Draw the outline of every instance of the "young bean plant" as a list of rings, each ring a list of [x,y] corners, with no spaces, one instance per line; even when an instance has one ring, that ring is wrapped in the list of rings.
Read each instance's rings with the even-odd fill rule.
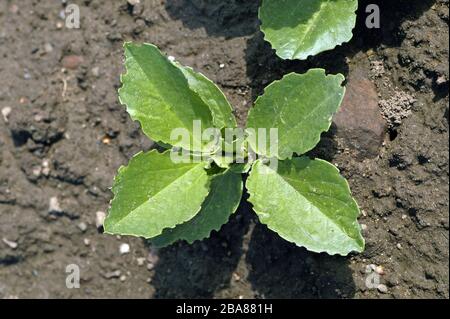
[[[320,140],[321,134],[329,129],[333,114],[338,111],[345,92],[343,75],[327,75],[323,69],[313,69],[304,74],[291,73],[268,86],[250,110],[246,127],[241,135],[229,102],[218,87],[203,75],[168,58],[154,45],[125,43],[126,74],[122,75],[119,97],[133,120],[139,120],[143,133],[167,150],[163,152],[155,150],[137,153],[125,167],[120,167],[112,189],[114,196],[104,227],[106,233],[145,237],[161,248],[183,239],[189,243],[209,237],[213,230],[218,231],[236,211],[244,190],[242,175],[249,174],[245,185],[250,201],[260,221],[286,240],[315,252],[344,255],[363,251],[365,245],[357,219],[360,212],[347,183],[335,166],[323,160],[301,156],[314,148]],[[202,134],[199,126],[210,129],[213,134]],[[261,11],[264,18],[265,6],[272,1],[265,0]],[[332,5],[347,1],[335,0]]]

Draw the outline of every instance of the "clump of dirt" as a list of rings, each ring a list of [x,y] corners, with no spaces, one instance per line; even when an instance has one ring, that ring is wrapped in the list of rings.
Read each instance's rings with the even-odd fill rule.
[[[379,101],[379,105],[383,116],[389,124],[390,128],[398,127],[402,122],[402,120],[406,118],[410,115],[412,106],[417,101],[414,97],[407,93],[402,91],[395,91],[394,95],[388,99]]]
[[[81,9],[81,29],[67,29],[64,24],[65,1],[39,0],[28,1],[0,0],[0,111],[0,298],[51,297],[91,297],[133,298],[189,297],[376,298],[448,298],[449,219],[448,64],[449,0],[359,0],[358,21],[352,42],[304,61],[283,61],[277,57],[258,29],[257,11],[260,1],[167,0],[163,1],[143,0],[133,5],[128,1],[74,1]],[[288,243],[259,223],[250,206],[243,203],[231,221],[209,239],[190,245],[178,243],[166,249],[156,250],[141,239],[103,235],[97,226],[97,212],[106,212],[111,198],[110,188],[116,171],[136,153],[154,146],[141,132],[138,124],[133,122],[117,98],[123,59],[123,41],[152,42],[182,63],[200,71],[219,84],[233,105],[240,124],[244,124],[249,108],[267,84],[289,72],[303,72],[313,67],[324,67],[328,72],[348,74],[357,69],[374,84],[384,112],[393,126],[387,136],[377,135],[377,147],[357,155],[335,126],[323,136],[321,144],[309,155],[322,157],[335,163],[349,182],[362,211],[361,219],[367,244],[366,252],[344,258],[312,253]],[[379,4],[382,24],[380,29],[367,29],[365,7],[370,3]],[[68,289],[65,284],[67,265],[79,265],[81,277],[81,289]],[[366,284],[376,275],[381,287]]]

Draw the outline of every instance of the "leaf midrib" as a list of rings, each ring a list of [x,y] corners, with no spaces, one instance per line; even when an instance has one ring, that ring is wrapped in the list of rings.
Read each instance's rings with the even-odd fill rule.
[[[188,130],[193,140],[195,137],[190,127],[186,123],[182,117],[181,119],[173,109],[171,105],[165,102],[161,95],[159,90],[156,90],[151,80],[150,81],[151,77],[141,65],[144,64],[140,59],[136,58],[137,56],[133,54],[132,50],[128,50],[130,56],[136,61],[136,65],[140,68],[147,79],[149,84],[155,93],[156,91],[159,98],[170,110],[179,123],[182,123],[184,127]],[[198,94],[190,89],[188,81],[185,77],[183,73],[175,66],[172,66],[180,72],[182,76],[186,83],[188,89],[191,93],[196,95],[199,99],[208,109],[211,112],[208,105],[206,105],[204,101],[198,96]],[[141,113],[145,117],[149,116],[141,112]],[[199,142],[201,146],[202,144],[203,146],[201,138]],[[173,81],[171,77],[169,77],[169,81]],[[212,113],[211,116],[212,119]]]
[[[123,220],[127,218],[131,215],[137,210],[149,201],[155,198],[156,197],[175,182],[182,178],[187,174],[198,167],[198,166],[203,165],[203,163],[199,163],[199,164],[194,166],[190,169],[185,172],[177,178],[159,190],[152,196],[135,208],[130,212],[119,219],[117,221],[113,227],[116,228]],[[191,188],[195,183],[196,181],[202,177],[202,175],[199,175],[187,188],[187,189],[191,189]]]
[[[289,188],[290,187],[296,193],[303,198],[323,216],[339,229],[344,234],[351,240],[355,240],[355,238],[351,237],[343,228],[342,230],[342,226],[338,224],[332,219],[324,213],[323,214],[322,210],[313,203],[306,197],[301,194],[289,181],[285,179],[285,177],[279,174],[268,166],[266,166],[266,167],[274,172],[277,177],[285,181]],[[296,180],[294,179],[290,179],[294,181]],[[265,165],[261,163],[260,165]],[[302,181],[297,181],[300,182]]]
[[[306,38],[309,34],[311,30],[312,29],[317,27],[316,23],[325,10],[325,6],[326,7],[329,5],[330,1],[326,0],[326,2],[325,2],[320,5],[319,12],[315,14],[312,19],[311,23],[308,24],[307,28],[304,32],[304,34],[300,41],[298,42],[299,44],[297,48],[294,52],[293,57],[296,57],[302,51],[302,47]]]

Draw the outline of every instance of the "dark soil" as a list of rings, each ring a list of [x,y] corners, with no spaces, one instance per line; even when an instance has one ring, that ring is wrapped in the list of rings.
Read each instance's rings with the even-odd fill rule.
[[[125,298],[203,297],[258,298],[449,298],[449,183],[448,34],[449,0],[360,1],[358,26],[350,43],[305,61],[288,62],[278,59],[258,29],[257,10],[260,1],[238,0],[141,0],[141,4],[133,7],[124,0],[105,1],[73,0],[81,7],[81,29],[66,29],[60,16],[64,1],[46,0],[0,1],[0,110],[11,108],[6,121],[0,115],[0,298],[102,297]],[[381,107],[402,119],[389,123],[389,129],[375,157],[346,146],[352,142],[339,137],[339,127],[334,127],[312,154],[333,161],[349,180],[353,192],[363,211],[360,222],[365,225],[366,252],[344,258],[312,253],[286,242],[258,222],[249,205],[243,203],[231,221],[209,239],[190,246],[182,243],[157,251],[141,239],[116,237],[100,234],[95,225],[96,211],[107,211],[111,196],[110,187],[117,169],[134,154],[153,145],[140,131],[138,124],[132,122],[117,98],[123,56],[122,45],[125,40],[154,43],[168,54],[202,72],[219,84],[233,104],[240,123],[244,123],[248,109],[267,84],[291,71],[302,72],[312,67],[323,67],[329,72],[362,73],[376,85]],[[379,3],[381,11],[381,29],[367,29],[364,24],[367,3]],[[383,266],[380,282],[388,287],[384,293],[366,286],[366,266]],[[81,269],[81,289],[66,289],[66,271],[67,264],[78,264]],[[49,213],[49,202],[52,197],[58,198],[60,208]],[[129,243],[132,251],[124,256],[119,253],[120,243]],[[410,111],[399,103],[409,103]]]

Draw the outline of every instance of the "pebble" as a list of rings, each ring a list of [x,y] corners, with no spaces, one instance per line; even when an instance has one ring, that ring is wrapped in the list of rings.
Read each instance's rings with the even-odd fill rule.
[[[142,257],[141,258],[137,258],[137,262],[138,266],[142,266],[146,263],[145,262],[146,259]]]
[[[156,252],[157,251],[153,251],[153,250],[149,252],[147,259],[148,262],[152,264],[156,264],[159,260],[159,257]]]
[[[49,213],[61,213],[62,211],[61,207],[60,206],[59,201],[57,197],[51,197],[49,201],[49,210],[48,208]]]
[[[361,224],[361,229],[364,231],[368,230],[367,229],[367,225],[363,224]]]
[[[103,276],[107,279],[119,278],[121,275],[121,271],[119,270],[115,270],[117,271],[114,271],[103,274]]]
[[[102,138],[102,143],[106,145],[110,145],[111,143],[111,138],[110,138],[107,136],[106,136]]]
[[[39,177],[40,176],[42,172],[42,169],[39,165],[38,167],[34,167],[33,170],[33,175],[37,177]]]
[[[11,13],[16,14],[19,12],[19,7],[16,5],[14,4],[10,6],[9,10]]]
[[[27,69],[25,69],[24,72],[24,79],[26,80],[30,80],[32,78],[31,75]]]
[[[101,211],[97,211],[96,213],[96,217],[95,222],[97,228],[99,228],[103,227],[103,224],[106,217],[106,213]]]
[[[93,67],[91,71],[93,75],[93,76],[98,77],[99,77],[100,73],[100,68],[98,67],[94,67],[94,69]]]
[[[447,82],[448,82],[445,76],[443,75],[439,76],[436,80],[436,83],[439,85],[441,85]]]
[[[91,241],[89,240],[91,239],[85,238],[84,237],[83,242],[85,246],[90,246]]]
[[[140,0],[127,0],[128,4],[131,4],[129,5],[134,6],[140,3]]]
[[[12,249],[16,249],[18,247],[18,243],[13,241],[11,241],[6,238],[2,238],[2,240],[8,247]]]
[[[402,248],[403,248],[401,244],[399,243],[398,242],[397,247],[400,251]]]
[[[87,224],[83,222],[81,222],[77,225],[79,229],[83,232],[85,232],[87,229]]]
[[[175,57],[171,56],[168,56],[168,60],[172,62],[174,62],[175,61]]]
[[[127,277],[125,275],[121,275],[123,276],[120,276],[120,281],[123,282],[125,281]]]
[[[12,108],[8,106],[7,106],[3,108],[2,108],[1,112],[4,120],[7,124],[8,121],[8,117],[10,114],[12,110]]]
[[[388,289],[386,285],[382,284],[381,284],[377,286],[377,288],[379,292],[384,294],[388,292]]]
[[[333,121],[337,129],[336,137],[342,140],[345,147],[356,151],[361,158],[374,158],[379,155],[379,150],[384,140],[387,129],[387,124],[380,111],[377,91],[376,87],[365,75],[365,70],[357,69],[351,71],[348,77],[347,90],[341,108],[335,116]]]
[[[50,53],[53,51],[53,47],[52,44],[48,43],[45,43],[44,46],[44,50],[46,53]]]
[[[45,176],[49,176],[50,172],[49,164],[49,160],[48,159],[44,159],[42,162],[42,174]]]
[[[224,65],[223,63],[219,65],[219,68],[223,69],[224,67],[225,69],[225,63]]]
[[[155,267],[156,266],[152,263],[148,263],[147,265],[147,269],[148,271],[152,271]]]
[[[64,68],[73,70],[78,68],[83,62],[84,61],[83,57],[75,55],[67,55],[69,56],[65,56],[62,60],[62,64]]]
[[[382,266],[378,266],[375,268],[375,272],[380,275],[384,275],[385,274],[384,269]]]
[[[125,243],[122,243],[119,248],[119,250],[122,255],[124,254],[128,254],[130,252],[130,248],[129,244]]]

